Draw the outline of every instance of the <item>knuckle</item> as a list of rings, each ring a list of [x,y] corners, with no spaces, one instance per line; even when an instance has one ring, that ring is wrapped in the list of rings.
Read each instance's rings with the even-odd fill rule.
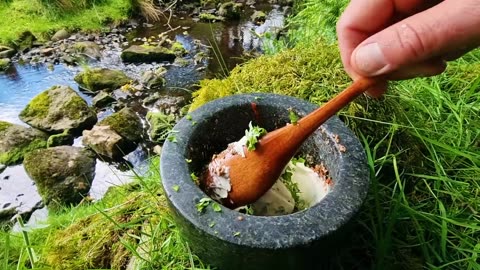
[[[395,30],[397,36],[398,44],[405,53],[410,57],[420,60],[426,58],[430,51],[432,42],[427,40],[428,35],[429,37],[428,29],[422,29],[422,27],[414,26],[407,22],[404,22],[396,27]]]

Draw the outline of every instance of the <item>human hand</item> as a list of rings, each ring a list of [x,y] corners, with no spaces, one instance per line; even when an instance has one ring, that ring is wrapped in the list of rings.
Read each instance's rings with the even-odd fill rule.
[[[446,61],[453,60],[480,45],[480,0],[447,0],[443,1],[421,0],[352,0],[340,18],[337,27],[338,40],[343,64],[347,73],[355,80],[361,77],[367,77],[383,75],[387,80],[397,80],[436,75],[444,71],[446,67]],[[374,96],[378,96],[386,90],[386,82],[368,92]]]

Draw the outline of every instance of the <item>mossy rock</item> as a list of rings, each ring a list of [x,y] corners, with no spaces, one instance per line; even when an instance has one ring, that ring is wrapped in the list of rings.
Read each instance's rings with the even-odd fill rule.
[[[140,142],[143,132],[143,126],[140,119],[137,115],[132,109],[128,108],[124,108],[119,111],[112,114],[104,119],[97,124],[100,126],[109,126],[117,133],[124,138],[131,142]]]
[[[0,59],[3,58],[10,58],[15,55],[16,52],[15,49],[11,48],[7,46],[0,45]]]
[[[181,42],[180,42],[177,41],[172,43],[170,48],[174,53],[174,54],[178,56],[182,56],[184,55],[188,52],[185,48]]]
[[[88,193],[95,174],[95,167],[96,161],[91,152],[84,148],[69,146],[59,146],[45,149],[38,149],[27,154],[24,160],[24,166],[27,173],[34,181],[43,200],[50,209],[57,209],[61,206],[79,203]]]
[[[74,137],[73,134],[71,134],[70,130],[65,130],[65,131],[59,134],[55,134],[50,136],[47,141],[47,147],[52,147],[64,145],[72,145],[74,141]]]
[[[209,13],[201,13],[199,16],[200,21],[206,22],[210,22],[223,21],[225,20],[225,18],[221,16],[217,16],[213,14]]]
[[[267,15],[262,11],[256,11],[251,15],[251,19],[254,23],[259,24],[260,24],[266,21]]]
[[[166,114],[159,112],[148,112],[146,118],[150,125],[149,135],[152,141],[159,144],[163,143],[167,138],[169,132],[175,124],[176,120],[175,116],[171,114]]]
[[[0,164],[11,165],[21,163],[26,153],[30,152],[36,149],[45,148],[47,144],[47,139],[48,135],[38,130],[2,121],[0,121]]]
[[[169,62],[174,61],[176,55],[174,51],[170,49],[163,47],[152,46],[144,45],[133,45],[121,52],[121,58],[124,62],[133,63],[137,63],[141,62],[145,63],[158,62]]]
[[[115,70],[103,68],[95,68],[93,69],[86,69],[81,72],[75,76],[74,80],[83,88],[94,93],[97,93],[102,90],[109,92],[120,88],[124,85],[129,83],[134,80],[129,77],[123,72],[119,70]]]
[[[99,60],[102,56],[100,47],[95,42],[89,41],[81,41],[74,44],[73,43],[72,49],[78,54],[86,56],[89,58]]]
[[[26,31],[22,33],[21,33],[17,39],[17,40],[13,42],[18,50],[19,51],[24,51],[31,48],[37,39],[30,31]]]
[[[10,66],[11,65],[11,61],[8,59],[1,59],[0,57],[0,72],[6,71]]]
[[[109,126],[102,126],[96,125],[90,130],[84,130],[83,133],[82,143],[91,149],[100,156],[107,157],[111,159],[120,159],[132,151],[135,150],[136,146],[133,142],[128,141],[120,135]]]
[[[66,130],[79,131],[94,125],[97,120],[96,114],[78,94],[74,90],[67,86],[55,86],[34,97],[22,111],[19,116],[22,121],[36,128],[53,133],[60,133]]]
[[[107,106],[116,101],[116,99],[110,94],[104,91],[100,91],[92,100],[92,105],[97,108],[103,108]]]
[[[218,15],[224,17],[228,19],[240,19],[242,10],[243,8],[243,4],[231,1],[221,4],[219,9],[218,11]]]

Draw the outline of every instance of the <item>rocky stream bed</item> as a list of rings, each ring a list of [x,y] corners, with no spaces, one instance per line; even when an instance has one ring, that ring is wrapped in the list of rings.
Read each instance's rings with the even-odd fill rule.
[[[140,174],[148,169],[148,156],[159,152],[164,141],[175,139],[167,131],[187,112],[192,93],[200,79],[220,76],[249,57],[261,53],[262,36],[267,32],[277,34],[282,30],[284,17],[289,10],[289,6],[262,2],[231,3],[216,7],[189,7],[173,16],[169,22],[153,24],[132,20],[120,26],[113,27],[100,33],[69,32],[60,29],[48,42],[37,42],[35,36],[27,32],[22,35],[16,49],[0,45],[0,222],[9,222],[17,213],[28,219],[33,213],[41,218],[47,214],[45,205],[52,209],[63,204],[76,204],[86,199],[100,199],[110,186],[123,184],[132,180],[134,170]]]

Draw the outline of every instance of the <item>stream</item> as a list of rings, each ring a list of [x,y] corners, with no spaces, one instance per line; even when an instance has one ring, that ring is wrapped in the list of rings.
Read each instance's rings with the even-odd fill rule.
[[[174,15],[168,24],[176,30],[168,33],[170,39],[181,42],[188,52],[187,58],[193,58],[196,53],[194,43],[200,41],[210,57],[202,61],[203,66],[166,64],[166,89],[192,94],[199,80],[206,78],[222,77],[230,70],[248,59],[252,55],[261,53],[262,35],[267,32],[274,32],[283,28],[285,8],[267,3],[257,3],[255,9],[264,11],[267,15],[266,22],[258,26],[249,20],[254,9],[248,7],[240,20],[211,23],[200,22],[186,15]],[[81,91],[73,79],[76,74],[81,71],[83,67],[61,64],[22,64],[16,63],[5,73],[0,73],[0,120],[27,126],[17,116],[34,96],[55,85],[67,85],[77,91],[91,106],[92,96]],[[42,203],[34,182],[30,179],[21,164],[0,169],[0,220],[3,212],[13,209],[18,213],[26,213],[33,212],[30,222],[45,218],[48,214]],[[97,159],[95,175],[89,194],[94,201],[102,198],[109,187],[124,184],[132,181],[134,173],[124,167]],[[89,67],[102,67],[123,70],[130,78],[139,79],[144,71],[156,68],[159,64],[124,64],[119,57],[126,44],[119,43],[103,48],[101,60],[89,63]],[[138,44],[152,36],[156,36],[171,29],[163,23],[153,24],[144,24],[138,23],[137,27],[130,27],[124,35],[129,45]],[[148,158],[152,153],[150,144],[141,144],[136,150],[124,157],[138,174],[144,173],[148,168]],[[132,107],[141,117],[152,108],[132,102]],[[98,113],[99,120],[112,113],[113,109],[109,108]],[[81,136],[75,139],[74,146],[82,147]]]

